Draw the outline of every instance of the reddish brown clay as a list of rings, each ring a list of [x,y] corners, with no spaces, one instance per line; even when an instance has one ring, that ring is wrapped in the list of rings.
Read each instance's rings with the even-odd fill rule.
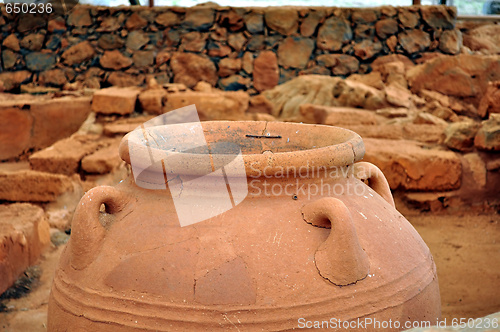
[[[436,321],[440,316],[440,299],[435,265],[429,250],[413,227],[395,208],[386,180],[376,167],[367,163],[357,163],[364,156],[364,145],[359,135],[344,129],[326,126],[271,122],[204,122],[203,127],[208,144],[224,140],[238,144],[242,150],[249,195],[239,204],[218,216],[181,228],[170,191],[139,188],[132,175],[115,187],[96,187],[83,196],[74,217],[71,238],[61,258],[50,296],[48,323],[49,331],[212,331],[217,330],[266,331],[291,330],[313,321],[339,321],[375,319],[380,322],[402,322],[396,330],[403,329],[405,321]],[[157,153],[128,141],[125,137],[120,148],[121,157],[130,164],[130,153]],[[198,192],[201,198],[224,199],[219,193],[208,187]],[[194,154],[183,160],[192,174],[198,156]],[[152,167],[150,179],[157,179],[163,168]],[[147,128],[153,131],[169,130],[175,132],[175,126]],[[366,325],[359,330],[375,330],[375,326]],[[353,324],[346,330],[357,330]],[[100,210],[103,203],[107,211]]]

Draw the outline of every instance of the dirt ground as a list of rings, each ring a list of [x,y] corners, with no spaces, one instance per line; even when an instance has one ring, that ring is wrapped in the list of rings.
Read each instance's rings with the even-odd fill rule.
[[[412,223],[428,245],[434,257],[437,266],[442,302],[442,317],[450,321],[454,318],[476,318],[500,311],[500,215],[495,213],[483,214],[431,214],[408,209],[399,203],[398,207]],[[42,272],[39,284],[26,296],[22,298],[3,302],[9,311],[0,313],[0,330],[7,332],[33,332],[46,331],[46,313],[51,281],[60,255],[65,245],[57,247],[53,246],[43,255],[40,265]]]
[[[500,214],[488,214],[480,215],[468,214],[458,215],[406,214],[407,219],[412,223],[429,247],[433,255],[437,268],[441,295],[442,311],[442,317],[448,320],[455,318],[476,318],[500,311]]]

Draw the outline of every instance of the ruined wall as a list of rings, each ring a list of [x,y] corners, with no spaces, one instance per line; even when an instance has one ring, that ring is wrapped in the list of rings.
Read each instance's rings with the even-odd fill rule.
[[[456,11],[453,7],[435,6],[385,7],[366,9],[352,9],[327,7],[307,8],[285,7],[253,8],[237,8],[200,6],[191,8],[169,7],[119,7],[113,8],[85,6],[77,6],[67,15],[50,20],[21,14],[16,17],[7,14],[2,3],[1,30],[1,59],[0,90],[8,91],[30,82],[39,85],[61,87],[68,83],[79,82],[75,86],[97,88],[112,85],[125,86],[143,84],[149,76],[154,76],[160,83],[179,82],[191,87],[201,80],[226,90],[248,90],[255,92],[267,89],[301,74],[321,74],[337,76],[368,72],[371,60],[380,55],[397,53],[416,58],[423,52],[459,53],[462,45],[461,31],[455,29]]]

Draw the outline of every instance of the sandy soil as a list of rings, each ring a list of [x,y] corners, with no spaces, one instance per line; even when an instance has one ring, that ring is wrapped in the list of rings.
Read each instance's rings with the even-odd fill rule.
[[[58,262],[64,246],[64,245],[58,247],[52,246],[43,254],[39,265],[42,271],[39,284],[25,297],[4,301],[4,305],[8,308],[8,312],[0,313],[0,331],[11,332],[32,332],[47,331],[46,325],[48,302],[51,285]]]
[[[448,322],[453,318],[476,318],[500,311],[500,218],[499,214],[438,216],[424,213],[423,215],[407,215],[407,217],[421,235],[431,250],[437,267],[441,296],[443,318],[448,318]]]
[[[449,321],[453,318],[476,318],[500,311],[500,214],[457,214],[451,215],[443,214],[439,215],[410,210],[400,205],[398,207],[416,228],[428,245],[433,255],[437,266],[442,302],[442,317]],[[10,312],[0,314],[0,331],[21,332],[28,331],[33,332],[46,331],[46,313],[51,281],[60,255],[64,245],[57,247],[52,246],[43,256],[40,265],[43,272],[38,286],[26,297],[14,300],[4,301]]]

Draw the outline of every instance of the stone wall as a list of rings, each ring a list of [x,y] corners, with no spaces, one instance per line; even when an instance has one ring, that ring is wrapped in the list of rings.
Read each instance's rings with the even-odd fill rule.
[[[261,92],[300,74],[320,74],[338,76],[370,72],[370,61],[378,56],[395,53],[402,54],[414,59],[424,52],[459,53],[462,45],[461,32],[455,28],[456,12],[454,7],[435,6],[385,7],[365,9],[353,9],[326,7],[306,7],[233,8],[204,5],[190,8],[170,7],[111,7],[77,6],[67,15],[50,19],[23,15],[15,17],[6,13],[5,6],[0,4],[1,56],[0,91],[14,91],[22,84],[28,84],[72,88],[141,85],[152,75],[159,83],[177,82],[192,88],[200,79],[224,90],[247,90],[251,92]]]

